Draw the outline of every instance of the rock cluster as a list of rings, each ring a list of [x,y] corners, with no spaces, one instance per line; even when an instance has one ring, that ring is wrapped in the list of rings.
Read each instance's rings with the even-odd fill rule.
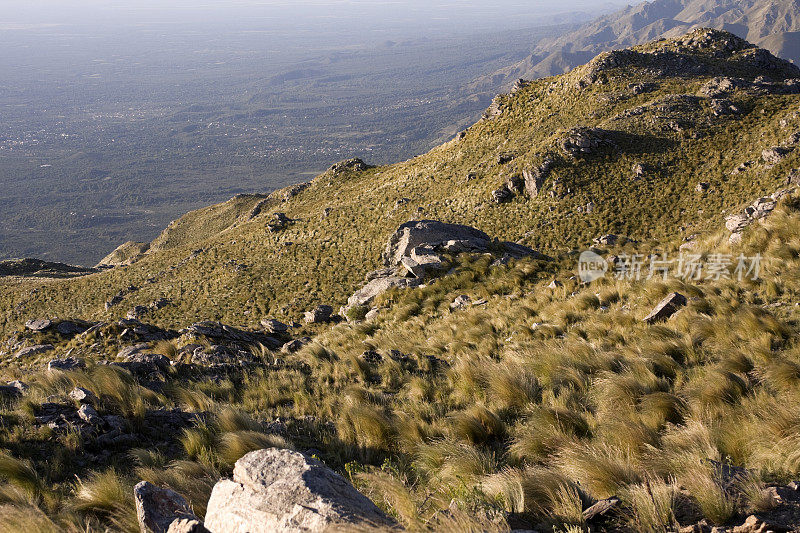
[[[725,226],[731,233],[729,240],[729,244],[738,244],[741,240],[743,231],[753,223],[768,216],[775,208],[779,199],[794,192],[795,188],[787,188],[778,191],[769,196],[758,198],[748,206],[740,212],[726,217],[725,222]]]
[[[612,132],[599,128],[576,128],[566,133],[560,142],[560,147],[565,154],[572,158],[593,154],[601,150],[616,147],[613,138]]]
[[[527,247],[513,243],[496,243],[484,232],[468,226],[446,223],[434,220],[410,221],[402,225],[390,237],[382,256],[384,268],[369,274],[365,285],[351,296],[339,313],[347,317],[352,309],[369,305],[377,296],[394,287],[405,288],[420,286],[425,278],[441,274],[447,263],[443,254],[456,255],[462,253],[494,253],[500,255],[503,261],[529,256],[541,259],[546,257]]]
[[[327,171],[335,176],[350,172],[361,172],[370,168],[364,161],[359,158],[350,159],[338,162],[331,166]]]
[[[284,212],[274,212],[272,218],[268,223],[266,227],[267,231],[271,232],[275,232],[283,230],[287,228],[292,221],[291,219],[286,216]]]

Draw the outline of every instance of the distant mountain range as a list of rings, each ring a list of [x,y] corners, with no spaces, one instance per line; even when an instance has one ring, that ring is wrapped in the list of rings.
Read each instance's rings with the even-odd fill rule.
[[[565,73],[577,66],[585,63],[602,51],[625,48],[661,38],[672,38],[698,27],[709,27],[729,31],[785,59],[800,63],[800,2],[793,0],[657,0],[652,2],[644,2],[601,17],[596,20],[560,37],[541,40],[530,55],[521,61],[481,78],[476,83],[477,87],[502,86],[506,88],[518,78],[532,79]]]

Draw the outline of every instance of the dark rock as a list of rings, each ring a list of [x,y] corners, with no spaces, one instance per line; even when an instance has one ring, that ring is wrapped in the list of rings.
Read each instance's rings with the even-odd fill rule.
[[[348,172],[361,172],[370,168],[364,161],[359,158],[353,158],[339,162],[329,167],[328,171],[334,175],[339,175]]]
[[[679,309],[687,304],[687,298],[680,293],[674,292],[665,297],[644,319],[646,323],[651,324],[668,319],[671,316],[676,313]]]
[[[266,332],[274,334],[280,334],[288,332],[289,326],[275,319],[262,319],[260,323],[264,328]]]
[[[767,149],[762,152],[762,158],[767,164],[772,165],[777,165],[784,159],[794,150],[791,148],[777,146]]]
[[[81,359],[70,357],[60,359],[56,359],[49,361],[48,366],[48,371],[56,371],[54,370],[67,371],[74,370],[85,367],[85,363]]]
[[[492,200],[496,203],[504,203],[510,201],[514,198],[514,193],[505,185],[491,192]]]
[[[285,353],[295,353],[303,347],[311,342],[311,337],[303,337],[298,339],[295,339],[286,343],[282,346],[281,351]]]
[[[20,358],[33,356],[38,355],[54,350],[54,346],[50,344],[45,344],[43,345],[36,345],[22,348],[15,353],[15,358]]]
[[[170,489],[160,488],[143,480],[134,487],[134,496],[140,528],[143,533],[166,533],[175,520],[182,519],[197,520],[184,497]]]
[[[142,318],[149,312],[149,308],[144,306],[139,305],[132,308],[126,315],[127,320],[138,320]]]
[[[98,425],[102,423],[102,419],[97,412],[92,406],[88,404],[84,404],[79,408],[78,413],[79,418],[87,423],[91,425]]]
[[[619,507],[620,503],[620,499],[616,497],[612,497],[602,500],[600,500],[588,508],[583,511],[583,517],[586,522],[590,522],[597,521],[606,517]]]
[[[305,313],[304,318],[306,323],[313,324],[330,322],[333,309],[330,305],[319,305],[312,310]]]

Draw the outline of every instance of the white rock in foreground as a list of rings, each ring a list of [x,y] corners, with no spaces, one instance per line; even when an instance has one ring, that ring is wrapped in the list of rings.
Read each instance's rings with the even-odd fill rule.
[[[236,462],[232,480],[221,480],[215,485],[210,498],[205,519],[205,527],[212,533],[263,533],[316,532],[336,529],[348,525],[384,527],[394,525],[393,521],[343,478],[316,460],[294,451],[272,448],[250,452]]]

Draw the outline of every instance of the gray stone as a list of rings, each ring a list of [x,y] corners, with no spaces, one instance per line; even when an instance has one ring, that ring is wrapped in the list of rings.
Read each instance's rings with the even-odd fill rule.
[[[28,320],[25,324],[26,329],[37,332],[46,330],[52,326],[53,322],[48,319],[31,319],[33,320]]]
[[[45,344],[43,345],[36,345],[22,348],[15,353],[15,357],[18,358],[33,356],[48,352],[54,350],[54,346],[50,344]]]
[[[668,319],[671,316],[676,313],[679,309],[687,304],[687,298],[680,293],[674,292],[665,297],[644,319],[646,323],[651,324]]]
[[[416,261],[410,257],[402,257],[401,260],[401,264],[407,273],[414,277],[420,279],[424,278],[426,273],[426,269],[424,265],[421,265]]]
[[[406,288],[419,286],[423,281],[415,278],[406,278],[398,276],[390,276],[388,277],[378,278],[370,281],[363,287],[350,296],[345,307],[345,310],[358,306],[364,306],[369,304],[379,295],[394,287]]]
[[[169,489],[158,487],[146,481],[142,481],[134,487],[134,496],[139,524],[142,533],[167,533],[172,523],[177,520],[182,519],[197,520],[184,497]]]
[[[260,323],[265,330],[270,333],[283,333],[288,332],[289,326],[275,319],[262,319]]]
[[[468,295],[460,295],[454,299],[454,300],[450,305],[450,310],[464,309],[471,305],[472,301]]]
[[[311,342],[311,337],[303,337],[301,338],[292,340],[286,343],[282,346],[281,351],[285,353],[292,353],[296,352],[306,345]]]
[[[149,312],[149,308],[141,305],[137,305],[127,312],[126,319],[131,320],[138,320],[142,318]]]
[[[594,241],[596,244],[608,246],[612,246],[616,245],[619,240],[618,236],[614,234],[607,234],[594,239]]]
[[[600,500],[585,510],[583,512],[583,517],[586,522],[591,522],[605,517],[620,505],[620,499],[616,497],[612,497],[606,499]]]
[[[777,146],[762,151],[762,158],[767,164],[771,165],[775,165],[780,163],[784,159],[793,151],[793,148],[789,148]]]
[[[80,403],[85,404],[96,404],[98,400],[97,396],[91,391],[87,389],[80,387],[75,387],[69,394],[70,398]]]
[[[56,359],[49,361],[48,366],[48,371],[55,371],[57,370],[64,371],[74,370],[85,367],[85,363],[81,359],[70,357],[66,357],[68,358]]]
[[[90,404],[85,404],[80,407],[78,411],[78,415],[80,419],[91,425],[98,425],[102,423],[102,419],[97,412]]]
[[[334,309],[328,305],[319,305],[312,310],[305,313],[304,318],[307,324],[315,324],[329,322]]]
[[[373,528],[394,526],[394,522],[343,478],[316,460],[294,451],[272,448],[250,452],[236,462],[232,480],[221,480],[215,485],[208,503],[205,526],[214,533],[242,532],[255,533],[276,533],[326,531],[348,527]]]
[[[514,192],[505,185],[491,192],[492,200],[496,203],[504,203],[509,201],[514,198]]]

